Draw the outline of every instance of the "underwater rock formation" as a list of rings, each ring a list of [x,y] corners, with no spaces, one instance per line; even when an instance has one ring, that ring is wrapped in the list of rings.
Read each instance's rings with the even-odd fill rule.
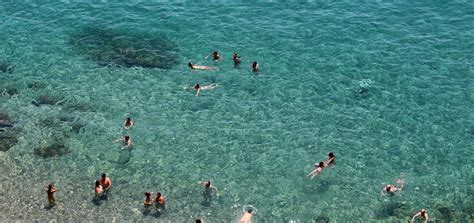
[[[446,207],[440,207],[436,209],[441,213],[441,219],[444,221],[453,221],[455,217],[454,212],[450,209]]]
[[[4,151],[3,152],[7,151],[17,143],[17,132],[18,131],[11,127],[13,127],[13,123],[10,119],[8,114],[0,112],[0,151]]]
[[[100,65],[105,66],[114,65],[126,67],[138,67],[151,68],[170,69],[174,66],[179,63],[179,50],[176,44],[164,37],[147,34],[139,34],[139,36],[135,34],[127,33],[116,30],[91,26],[87,26],[70,36],[69,43],[73,49],[95,61]]]
[[[37,98],[37,99],[32,101],[32,104],[36,106],[45,105],[52,105],[61,104],[65,101],[63,99],[58,97],[46,95],[42,95]]]
[[[323,214],[320,214],[320,215],[316,217],[313,221],[313,222],[318,223],[328,223],[330,222],[330,218],[327,216]]]
[[[0,62],[0,71],[4,73],[8,73],[10,74],[14,72],[14,65],[11,65],[6,63]]]
[[[27,86],[28,88],[33,90],[37,90],[41,89],[46,88],[47,84],[39,82],[30,82],[32,83],[28,83]]]
[[[52,144],[47,146],[41,146],[34,149],[34,154],[41,157],[45,158],[61,156],[70,153],[70,149],[63,144],[65,143],[60,142],[56,142]]]
[[[385,203],[379,208],[375,210],[374,209],[374,213],[377,218],[386,218],[394,216],[409,216],[410,214],[409,205],[404,203],[398,202],[388,202],[390,203]]]

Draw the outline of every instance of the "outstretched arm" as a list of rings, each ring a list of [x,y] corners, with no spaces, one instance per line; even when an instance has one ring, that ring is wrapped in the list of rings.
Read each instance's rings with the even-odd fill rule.
[[[198,90],[197,88],[196,96],[198,96],[200,92],[200,87]]]

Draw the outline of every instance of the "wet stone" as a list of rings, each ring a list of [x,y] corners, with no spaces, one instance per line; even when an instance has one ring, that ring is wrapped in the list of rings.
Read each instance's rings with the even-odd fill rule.
[[[63,144],[65,143],[60,142],[56,142],[51,145],[47,146],[43,146],[35,148],[34,151],[35,155],[45,158],[62,156],[67,154],[70,153],[70,149]]]
[[[81,29],[70,36],[69,43],[73,49],[95,61],[100,65],[105,66],[115,65],[129,68],[134,67],[170,69],[179,63],[179,49],[176,44],[164,37],[157,35],[147,35],[146,33],[134,34],[107,28],[99,27],[89,26]]]

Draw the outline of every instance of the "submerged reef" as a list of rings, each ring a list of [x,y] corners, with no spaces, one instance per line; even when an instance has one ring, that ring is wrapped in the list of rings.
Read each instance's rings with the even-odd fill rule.
[[[95,61],[100,65],[105,66],[114,65],[126,67],[140,67],[149,68],[172,69],[172,67],[179,63],[179,50],[176,44],[163,36],[139,33],[135,34],[112,29],[93,26],[86,26],[69,36],[69,43],[73,49]]]
[[[34,149],[34,153],[38,156],[45,158],[61,156],[70,153],[70,149],[61,142],[54,142],[53,144],[49,145],[42,145]]]
[[[3,152],[7,151],[17,143],[17,130],[13,127],[13,123],[8,114],[0,112],[0,151],[4,151]]]
[[[32,101],[32,104],[36,106],[47,105],[55,105],[64,103],[64,101],[62,97],[56,96],[42,95],[37,98],[37,99]]]
[[[380,207],[375,210],[374,211],[375,216],[380,219],[382,219],[392,217],[403,217],[408,216],[411,214],[410,209],[408,204],[399,202],[387,202],[389,203],[385,203]]]
[[[0,72],[12,74],[11,73],[15,72],[14,71],[14,67],[16,66],[6,63],[0,62]]]

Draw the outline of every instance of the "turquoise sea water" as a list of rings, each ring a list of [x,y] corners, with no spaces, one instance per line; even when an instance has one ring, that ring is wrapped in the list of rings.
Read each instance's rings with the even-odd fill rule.
[[[305,222],[329,220],[333,222],[406,221],[422,207],[436,220],[474,220],[473,184],[474,110],[474,4],[470,2],[458,3],[314,3],[310,4],[250,3],[233,4],[203,3],[61,3],[25,4],[12,1],[0,3],[0,61],[5,69],[0,71],[0,113],[8,114],[15,127],[0,131],[0,136],[13,135],[17,142],[0,152],[0,221],[39,220],[106,221],[110,220],[190,222],[201,217],[207,222],[234,222],[249,204],[257,209],[254,222]],[[138,62],[110,56],[112,51],[121,55],[137,49],[141,52],[156,50],[160,68],[150,68]],[[93,202],[93,182],[105,171],[114,183],[109,199],[98,205]],[[159,215],[143,211],[144,191],[159,191],[167,197],[167,208]],[[338,163],[312,180],[305,177],[316,161],[325,160],[329,151],[334,151]],[[111,142],[127,133],[122,128],[123,121],[129,115],[136,123],[130,132],[135,148],[130,152]],[[380,196],[382,187],[401,177],[406,181],[405,189],[394,197]],[[210,179],[221,194],[205,204],[198,182]],[[65,145],[66,155],[43,158],[33,151],[55,144]],[[57,187],[56,206],[48,211],[44,186],[52,181]],[[214,90],[202,91],[199,97],[186,88],[195,84],[219,84]],[[190,61],[199,64],[219,67],[219,71],[190,71],[186,65]],[[31,102],[44,95],[57,100],[51,105],[34,106]],[[231,62],[234,51],[243,58],[241,68],[236,70]],[[216,63],[205,57],[216,49],[225,59]],[[251,61],[259,61],[261,72],[256,76],[249,70]]]

